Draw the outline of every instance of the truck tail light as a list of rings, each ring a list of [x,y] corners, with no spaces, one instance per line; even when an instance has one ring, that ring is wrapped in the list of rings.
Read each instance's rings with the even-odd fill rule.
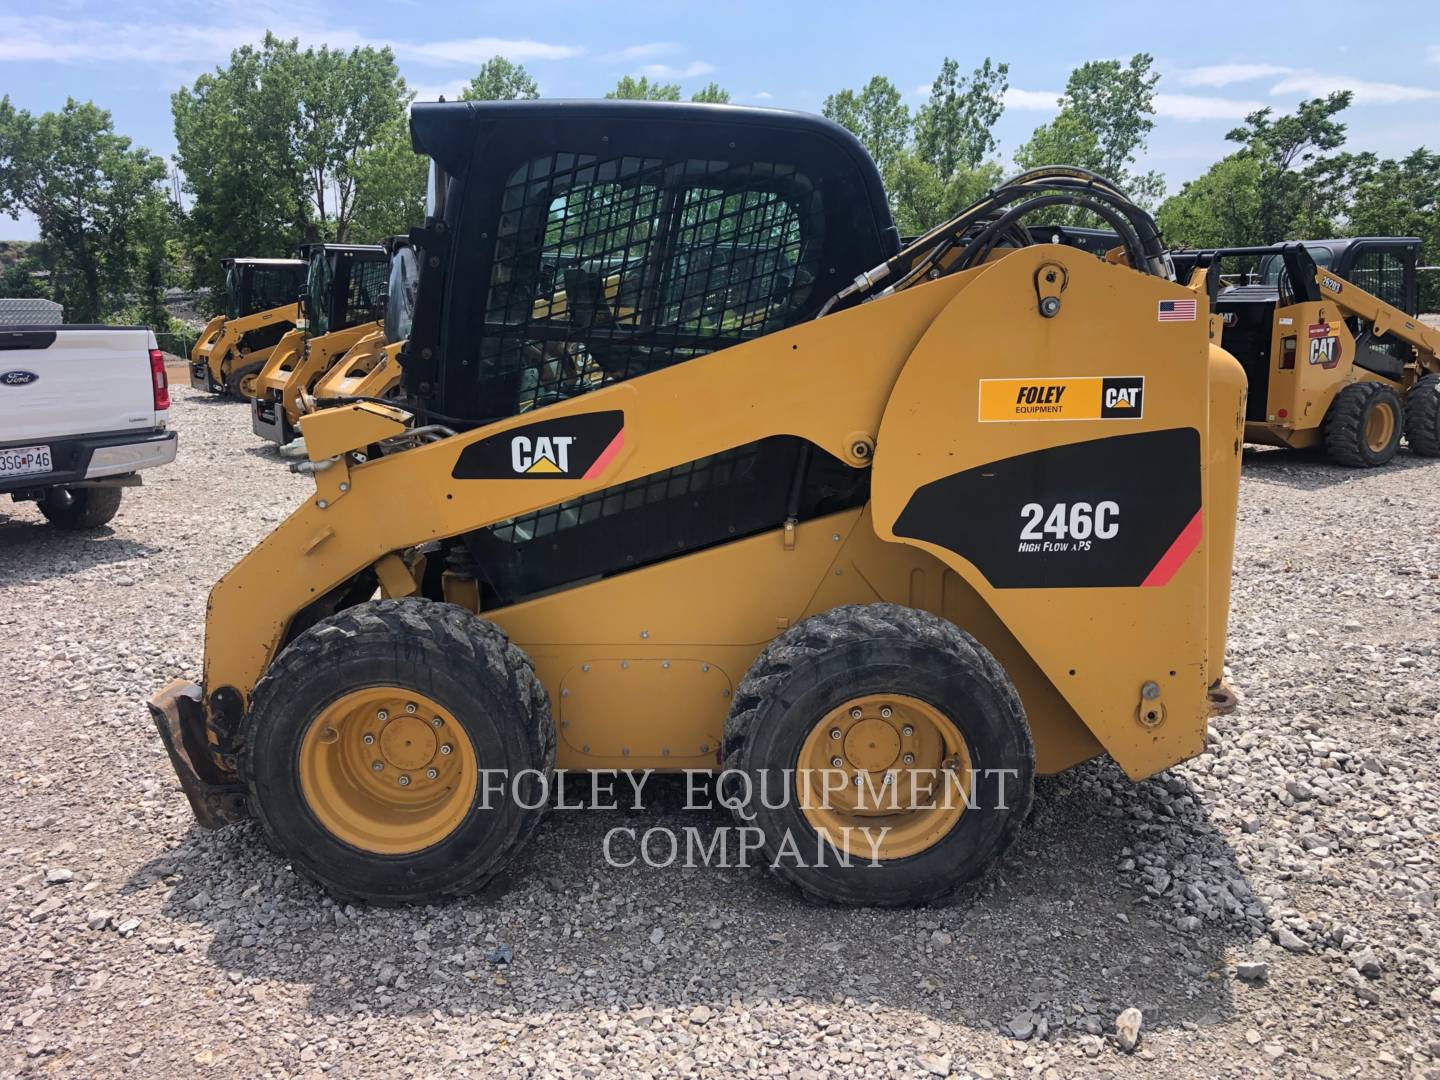
[[[152,376],[154,409],[158,412],[169,410],[171,403],[168,384],[168,379],[163,352],[158,349],[150,349],[149,354]]]

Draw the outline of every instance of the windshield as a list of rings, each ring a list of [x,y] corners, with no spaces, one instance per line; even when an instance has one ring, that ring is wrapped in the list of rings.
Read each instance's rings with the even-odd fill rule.
[[[240,317],[240,276],[237,268],[233,266],[226,270],[225,279],[226,303],[225,312],[228,318],[234,319]]]
[[[1282,256],[1277,254],[1265,256],[1261,263],[1259,273],[1259,284],[1277,288],[1284,266]],[[1317,245],[1307,245],[1306,249],[1318,268],[1328,268],[1332,261],[1332,253],[1328,247]]]
[[[385,336],[388,343],[401,342],[409,337],[412,321],[418,281],[418,266],[414,250],[406,245],[395,250],[390,261],[385,314]]]
[[[330,299],[332,276],[330,260],[326,252],[320,251],[313,256],[310,265],[306,292],[309,324],[309,334],[317,336],[329,333],[330,311]]]

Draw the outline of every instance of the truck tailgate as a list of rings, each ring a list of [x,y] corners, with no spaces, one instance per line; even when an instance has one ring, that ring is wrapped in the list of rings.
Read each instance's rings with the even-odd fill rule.
[[[33,439],[40,443],[68,435],[152,429],[164,418],[156,413],[149,350],[154,347],[153,335],[146,327],[78,327],[62,325],[53,327],[6,328],[0,334],[0,443]]]

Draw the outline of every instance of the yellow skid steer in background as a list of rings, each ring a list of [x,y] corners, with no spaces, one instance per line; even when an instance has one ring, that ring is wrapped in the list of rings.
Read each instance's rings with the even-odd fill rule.
[[[299,296],[304,283],[306,264],[303,260],[283,259],[236,258],[221,260],[226,272],[226,311],[210,320],[190,352],[190,379],[192,387],[247,400],[254,396],[254,381],[280,339],[300,320]]]

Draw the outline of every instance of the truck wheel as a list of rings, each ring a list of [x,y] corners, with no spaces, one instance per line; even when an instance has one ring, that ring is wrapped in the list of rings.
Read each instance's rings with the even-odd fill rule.
[[[116,487],[51,488],[37,505],[50,523],[61,529],[82,530],[99,527],[111,521],[119,510],[123,489]]]
[[[1323,433],[1326,450],[1330,458],[1338,463],[1354,467],[1372,467],[1388,463],[1397,453],[1403,425],[1403,408],[1398,394],[1388,386],[1377,382],[1364,381],[1344,387],[1336,396],[1324,423]]]
[[[1001,666],[975,639],[941,617],[897,604],[842,606],[801,622],[774,640],[754,663],[738,690],[725,732],[726,768],[720,789],[742,827],[762,830],[766,865],[814,899],[850,905],[903,906],[939,901],[978,875],[1010,845],[1029,811],[1033,795],[1034,753],[1031,735],[1018,694]]]
[[[479,889],[510,861],[532,834],[542,817],[555,760],[555,734],[547,699],[527,657],[497,627],[454,605],[411,598],[365,602],[315,624],[286,647],[256,688],[242,733],[238,769],[248,788],[249,802],[273,846],[337,897],[391,903],[426,901]]]
[[[1427,374],[1420,378],[1407,396],[1405,412],[1405,435],[1411,451],[1418,455],[1426,457],[1440,457],[1440,374]]]
[[[225,390],[231,397],[245,401],[251,400],[255,395],[255,386],[260,372],[263,367],[263,362],[243,367],[227,375]]]

